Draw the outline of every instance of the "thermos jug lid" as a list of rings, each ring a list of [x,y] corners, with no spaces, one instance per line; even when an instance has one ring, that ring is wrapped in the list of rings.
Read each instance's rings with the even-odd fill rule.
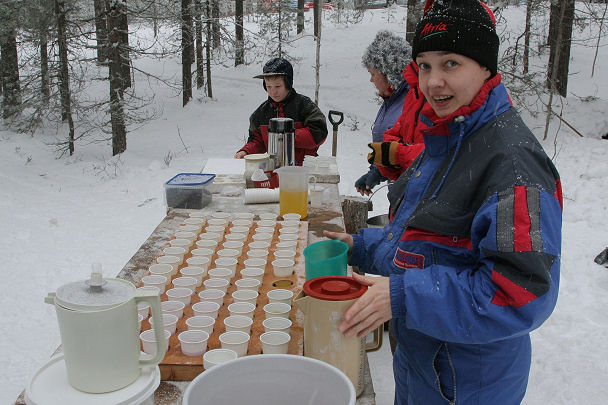
[[[306,295],[319,299],[333,301],[344,301],[358,298],[366,292],[368,288],[367,286],[363,285],[351,277],[343,276],[325,276],[323,277],[316,277],[305,282],[303,289]]]
[[[290,133],[294,132],[294,123],[293,119],[284,117],[277,118],[271,118],[269,122],[269,132],[274,133]]]
[[[125,280],[111,278],[99,280],[101,285],[92,285],[91,280],[83,280],[65,284],[57,289],[55,297],[55,302],[62,307],[79,311],[96,311],[114,307],[132,298],[135,293],[135,286],[131,283]]]

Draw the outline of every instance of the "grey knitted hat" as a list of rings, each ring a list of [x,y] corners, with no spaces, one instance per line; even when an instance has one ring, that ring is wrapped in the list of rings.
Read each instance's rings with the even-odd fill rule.
[[[377,33],[375,38],[367,48],[362,57],[362,63],[364,67],[376,69],[386,76],[388,82],[393,89],[397,89],[404,80],[402,73],[403,69],[412,61],[412,49],[405,39],[387,30],[382,30]]]

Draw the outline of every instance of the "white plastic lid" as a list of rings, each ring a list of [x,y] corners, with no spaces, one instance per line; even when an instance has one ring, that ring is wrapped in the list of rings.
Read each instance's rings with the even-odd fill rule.
[[[133,284],[125,280],[114,278],[106,278],[102,280],[92,280],[82,280],[66,284],[58,288],[55,297],[56,304],[69,309],[79,311],[96,311],[114,307],[130,299],[134,296],[136,288]]]
[[[91,405],[137,405],[141,404],[151,397],[160,384],[160,371],[159,366],[143,368],[138,379],[124,388],[109,393],[93,394],[80,391],[70,385],[67,378],[67,372],[63,354],[58,354],[36,372],[27,385],[24,398],[27,405],[80,405],[84,404]]]

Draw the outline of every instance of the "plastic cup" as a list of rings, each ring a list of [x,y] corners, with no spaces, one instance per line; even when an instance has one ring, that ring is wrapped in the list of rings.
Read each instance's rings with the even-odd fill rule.
[[[232,232],[225,235],[225,240],[228,241],[236,241],[243,242],[247,239],[248,235],[247,233],[236,233]]]
[[[267,263],[267,258],[249,258],[251,259],[247,259],[243,262],[246,267],[250,267],[265,268]]]
[[[269,252],[268,249],[252,249],[247,252],[247,258],[260,258],[264,259],[268,257]]]
[[[236,212],[238,213],[233,213],[233,217],[235,220],[240,219],[253,220],[254,216],[254,213],[250,212]]]
[[[166,255],[180,257],[181,261],[180,259],[179,265],[183,262],[183,258],[187,251],[185,248],[181,247],[170,246],[163,249],[163,254]]]
[[[189,217],[194,218],[202,218],[206,220],[207,216],[203,211],[198,210],[194,210],[189,213]]]
[[[275,220],[275,222],[277,218],[277,214],[269,212],[261,212],[263,213],[259,213],[258,216],[260,219],[261,220]]]
[[[208,226],[207,229],[208,230],[209,230],[209,226],[220,226],[225,228],[228,224],[228,219],[218,218],[212,218],[207,221]]]
[[[217,268],[210,269],[208,272],[210,278],[217,278],[224,279],[228,281],[232,278],[232,272],[231,270],[226,268],[216,267]]]
[[[193,292],[191,289],[182,287],[176,287],[166,291],[166,294],[169,300],[178,301],[183,302],[186,306],[190,305]]]
[[[220,305],[220,308],[223,304],[223,301],[226,294],[224,291],[217,289],[206,289],[198,293],[199,299],[200,297],[201,302],[206,301],[210,302],[214,302]]]
[[[274,317],[278,317],[289,318],[289,313],[291,309],[291,306],[287,304],[279,302],[272,302],[272,303],[265,304],[263,308],[267,318]]]
[[[164,293],[166,284],[167,282],[167,277],[159,275],[147,275],[149,276],[144,276],[142,279],[144,286],[151,286],[155,287],[159,289],[160,294]]]
[[[285,249],[281,250],[278,250],[274,252],[275,259],[288,259],[295,260],[296,253],[296,249]]]
[[[215,251],[214,249],[206,248],[197,248],[190,251],[193,257],[195,256],[200,257],[206,257],[210,259],[211,259]]]
[[[143,315],[139,314],[138,315],[138,331],[141,332],[141,325],[144,318]]]
[[[195,232],[181,231],[176,231],[174,235],[176,239],[185,239],[189,240],[193,243],[197,238],[199,233]]]
[[[255,234],[265,233],[274,234],[274,227],[264,227],[258,226],[255,231]]]
[[[282,216],[284,220],[301,220],[301,215],[296,213],[286,213],[288,214],[283,214]]]
[[[222,348],[234,350],[239,358],[247,354],[247,350],[250,337],[247,333],[239,331],[229,331],[231,332],[226,332],[220,335],[219,338]]]
[[[258,249],[263,249],[268,250],[270,246],[270,243],[266,241],[253,241],[248,244],[249,249],[260,250]]]
[[[172,283],[174,287],[182,287],[191,289],[193,292],[196,288],[197,282],[196,278],[190,277],[177,277],[172,280]]]
[[[139,336],[141,341],[142,341],[143,351],[148,354],[153,355],[156,353],[156,344],[155,333],[153,329],[149,329],[142,332]],[[169,344],[169,339],[171,335],[169,331],[165,330],[163,331],[166,345],[166,350],[168,350]]]
[[[187,249],[189,249],[193,242],[193,241],[186,239],[179,239],[175,238],[177,239],[170,239],[169,242],[170,246],[177,247],[181,247]]]
[[[203,365],[206,371],[207,370],[216,365],[230,361],[235,359],[239,356],[234,350],[228,349],[213,349],[207,351],[203,356]]]
[[[165,283],[167,286],[170,282],[173,271],[177,268],[172,265],[168,264],[154,264],[149,267],[149,271],[150,275],[159,275],[163,276],[167,279]]]
[[[235,303],[236,302],[247,302],[256,305],[256,303],[258,296],[259,295],[257,291],[252,290],[248,290],[240,289],[242,290],[237,290],[232,293],[232,297]]]
[[[258,229],[261,227],[269,227],[273,228],[273,232],[276,225],[276,219],[272,219],[274,220],[261,220],[257,222]]]
[[[242,269],[240,273],[243,278],[249,278],[258,280],[262,283],[265,270],[262,268],[248,267],[246,267]]]
[[[222,235],[223,236],[225,232],[225,225],[208,225],[206,229],[206,233],[217,233]]]
[[[240,315],[248,317],[253,319],[253,314],[255,310],[256,306],[253,304],[246,302],[236,302],[229,305],[228,308],[230,315]]]
[[[164,256],[158,256],[156,260],[158,264],[168,264],[172,266],[173,267],[172,271],[172,275],[177,272],[177,269],[179,265],[183,262],[183,257],[162,255]]]
[[[237,258],[240,254],[239,250],[235,249],[231,249],[225,248],[217,251],[217,254],[219,258],[227,257],[230,258]]]
[[[232,331],[240,331],[246,333],[250,335],[251,330],[251,326],[253,322],[251,318],[244,316],[238,315],[235,315],[224,318],[224,324],[227,332]]]
[[[348,245],[342,241],[336,240],[324,240],[310,245],[303,250],[303,254],[305,259],[305,265],[306,281],[317,277],[334,275],[343,276],[347,276],[347,263]]]
[[[291,336],[285,332],[277,331],[270,331],[264,333],[260,335],[260,340],[262,343],[262,348],[263,354],[287,354],[289,341],[291,340]]]
[[[273,331],[279,331],[287,333],[290,333],[290,329],[292,325],[292,321],[290,319],[281,317],[269,317],[262,322],[265,332]]]
[[[296,234],[299,232],[299,228],[297,227],[283,227],[279,229],[279,234]]]
[[[250,230],[250,227],[246,226],[232,226],[230,229],[230,233],[248,234]]]
[[[195,316],[199,316],[203,315],[211,317],[216,319],[219,311],[220,305],[215,302],[206,301],[202,301],[192,305],[192,309],[194,312]]]
[[[193,232],[198,234],[200,232],[201,228],[201,227],[194,225],[180,224],[176,232]]]
[[[219,278],[210,278],[208,279],[203,281],[203,285],[205,286],[205,289],[217,289],[221,290],[225,293],[226,293],[229,283],[227,280]]]
[[[199,356],[205,353],[207,347],[207,343],[209,336],[207,332],[200,330],[189,330],[182,332],[178,335],[178,339],[180,343],[182,353],[187,356],[193,357],[194,356]]]
[[[187,319],[186,320],[186,324],[189,330],[202,330],[206,332],[210,335],[212,334],[214,329],[215,319],[209,316],[203,315],[198,316],[193,316]]]
[[[228,219],[230,218],[230,213],[222,212],[215,212],[211,214],[212,219],[213,218]]]
[[[150,304],[142,301],[137,304],[137,308],[138,314],[142,316],[144,318],[142,319],[147,319],[150,313]]]
[[[294,294],[293,291],[284,289],[271,289],[266,294],[270,303],[275,302],[281,302],[286,304],[291,305],[292,299]]]
[[[250,228],[253,224],[253,221],[250,219],[245,218],[241,219],[235,219],[231,222],[233,226],[244,227]]]
[[[197,248],[205,248],[210,249],[214,252],[218,244],[218,241],[211,239],[199,239],[195,244]]]
[[[187,262],[188,266],[193,266],[200,267],[204,269],[208,269],[211,260],[209,257],[203,256],[193,256],[187,259],[186,260],[186,264]]]
[[[298,237],[298,234],[279,234],[278,238],[280,242],[289,241],[297,241]]]
[[[224,249],[232,250],[236,250],[238,252],[237,256],[241,256],[244,245],[244,242],[240,241],[232,241],[228,240],[230,241],[225,241],[223,244]],[[219,252],[218,250],[218,254],[219,256]]]
[[[183,316],[185,305],[183,302],[178,301],[174,301],[168,300],[170,301],[165,301],[161,302],[161,312],[174,315],[180,320]]]
[[[223,234],[219,233],[209,232],[204,232],[206,233],[202,233],[199,237],[200,240],[213,240],[219,243],[220,239],[221,241],[223,237]]]
[[[170,335],[171,335],[175,334],[178,317],[173,314],[163,313],[161,314],[162,318],[162,321],[163,329],[167,331],[169,331]],[[152,328],[153,328],[153,320],[152,316],[149,320],[149,322]]]
[[[207,271],[205,268],[197,266],[188,266],[184,267],[179,271],[182,276],[187,277],[193,277],[196,281],[196,287],[200,287],[202,284],[202,278],[206,275]]]
[[[275,246],[277,250],[296,250],[297,246],[297,240],[292,240],[294,241],[288,241],[278,242]]]
[[[272,261],[273,272],[276,277],[287,277],[293,274],[294,264],[295,266],[295,261],[291,259],[276,259]]]
[[[216,267],[219,267],[229,269],[231,272],[231,277],[235,277],[234,276],[236,272],[236,268],[238,261],[236,258],[232,257],[219,257],[214,262]]]
[[[253,290],[257,292],[261,283],[260,281],[256,279],[246,278],[242,278],[240,279],[235,281],[235,284],[237,288],[238,289]]]
[[[285,220],[281,222],[281,224],[283,228],[287,227],[291,228],[292,227],[299,228],[300,222],[299,220]]]
[[[202,228],[206,221],[207,220],[203,218],[192,217],[184,219],[183,224],[187,225],[191,225],[198,226]]]
[[[254,241],[259,241],[257,240],[271,242],[273,238],[273,234],[271,233],[257,233],[252,236],[252,237]]]

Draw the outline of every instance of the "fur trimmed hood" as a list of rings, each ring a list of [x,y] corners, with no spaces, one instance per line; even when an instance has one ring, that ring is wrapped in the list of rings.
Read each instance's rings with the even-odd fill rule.
[[[402,74],[403,70],[412,60],[412,49],[405,39],[387,30],[382,30],[377,33],[375,38],[367,48],[362,57],[362,63],[364,67],[379,70],[386,78],[394,91],[400,86],[404,79]]]

